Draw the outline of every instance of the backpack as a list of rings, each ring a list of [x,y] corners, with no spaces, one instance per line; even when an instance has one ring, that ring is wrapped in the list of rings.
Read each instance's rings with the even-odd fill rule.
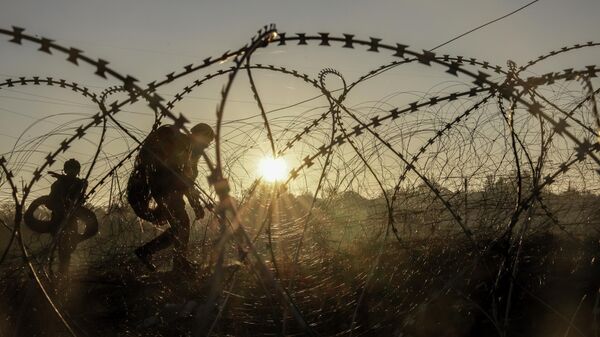
[[[161,217],[157,208],[151,208],[150,206],[153,195],[152,187],[157,185],[153,179],[161,179],[165,180],[165,185],[169,185],[167,180],[173,178],[174,174],[165,174],[171,171],[179,172],[187,160],[186,153],[189,153],[189,142],[187,136],[183,135],[177,128],[171,125],[167,125],[159,128],[148,135],[142,144],[138,155],[135,161],[133,169],[129,177],[127,188],[127,193],[128,201],[137,216],[145,220],[155,223],[160,222]]]

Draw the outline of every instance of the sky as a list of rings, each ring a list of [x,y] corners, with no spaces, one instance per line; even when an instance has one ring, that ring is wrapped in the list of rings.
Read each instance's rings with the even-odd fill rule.
[[[26,28],[29,32],[53,38],[66,43],[85,46],[86,50],[106,57],[118,54],[121,59],[137,52],[142,55],[154,53],[179,57],[213,55],[245,42],[249,35],[266,23],[275,23],[282,32],[311,32],[352,33],[400,42],[422,49],[430,48],[472,28],[519,8],[529,1],[500,0],[350,1],[180,1],[175,2],[118,0],[95,1],[25,1],[5,1],[0,17],[5,26],[15,25]],[[600,3],[593,0],[562,1],[558,0],[541,0],[521,12],[454,42],[440,51],[455,54],[467,54],[491,60],[504,60],[508,57],[528,59],[548,50],[577,41],[594,40],[599,24],[595,15],[600,12]]]
[[[382,38],[384,42],[409,44],[413,50],[430,49],[458,35],[525,5],[528,1],[503,0],[343,1],[339,0],[303,1],[169,1],[114,0],[92,1],[57,0],[41,1],[22,0],[16,1],[2,0],[0,18],[1,28],[24,27],[28,33],[53,39],[60,44],[84,50],[87,56],[108,60],[117,71],[137,77],[142,84],[161,78],[166,74],[182,67],[242,46],[265,24],[275,23],[280,32],[329,32],[333,35],[349,33],[365,39],[372,37]],[[560,47],[598,39],[600,0],[541,0],[524,10],[472,33],[437,50],[438,54],[464,55],[504,66],[509,58],[520,64]],[[74,94],[53,91],[46,88],[19,88],[0,91],[0,125],[1,153],[6,154],[28,139],[72,120],[94,112],[94,108]],[[118,84],[92,75],[89,69],[75,68],[60,56],[40,54],[31,46],[17,46],[4,40],[0,45],[0,79],[23,76],[50,76],[71,79],[100,91],[110,85]],[[276,63],[302,70],[314,76],[324,67],[333,67],[352,78],[377,65],[385,63],[385,59],[361,53],[351,59],[341,58],[338,50],[306,54],[292,48],[281,51],[273,50],[257,52],[254,60]],[[267,84],[270,75],[261,78],[266,92],[265,105],[273,109],[314,95],[293,81]],[[220,83],[199,93],[177,108],[176,112],[213,111],[218,103]],[[535,69],[538,73],[593,64],[599,57],[597,50],[554,59]],[[253,102],[241,94],[230,105],[236,118],[244,117]],[[427,73],[407,72],[404,79],[412,84],[427,76],[436,77]],[[45,140],[43,154],[65,137],[61,134],[58,138]],[[136,107],[131,106],[129,123],[137,126]],[[211,114],[196,116],[192,114],[192,120],[215,120]],[[167,98],[178,90],[174,87],[160,92]],[[67,113],[41,122],[37,119],[56,113]],[[365,92],[356,101],[361,102],[368,100],[369,93]],[[116,149],[125,145],[115,139],[112,146]],[[138,122],[146,126],[150,119]],[[388,93],[380,93],[376,101]]]

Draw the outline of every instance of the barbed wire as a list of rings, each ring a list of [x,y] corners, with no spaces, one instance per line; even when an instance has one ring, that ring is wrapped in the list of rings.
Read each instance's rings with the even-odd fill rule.
[[[399,316],[413,317],[418,307],[442,298],[472,269],[480,267],[495,280],[486,286],[491,294],[489,308],[478,307],[501,336],[509,330],[516,288],[546,305],[519,276],[526,236],[556,227],[581,247],[587,243],[580,230],[568,228],[559,217],[572,218],[549,188],[568,181],[568,172],[577,171],[581,181],[599,182],[600,120],[596,103],[596,66],[558,71],[522,79],[518,76],[529,68],[558,54],[599,45],[591,42],[555,50],[519,67],[510,62],[508,69],[472,58],[413,51],[403,44],[386,44],[376,37],[361,41],[348,33],[338,37],[326,33],[286,35],[267,24],[243,47],[188,65],[142,87],[134,76],[117,73],[106,60],[90,58],[77,48],[63,47],[50,39],[26,34],[23,28],[0,29],[14,44],[32,43],[43,53],[67,55],[67,61],[103,78],[121,82],[98,93],[76,82],[39,76],[4,79],[0,88],[45,86],[74,91],[98,106],[98,110],[33,167],[24,166],[25,160],[0,159],[0,166],[12,200],[12,221],[1,219],[11,234],[0,258],[0,269],[13,265],[13,245],[16,240],[29,274],[68,333],[74,336],[87,334],[80,321],[62,304],[50,271],[58,240],[45,244],[33,237],[26,243],[21,227],[25,204],[46,171],[94,129],[101,128],[84,180],[96,180],[84,197],[88,202],[107,194],[106,223],[114,224],[113,215],[128,224],[115,232],[134,232],[135,218],[126,216],[120,183],[130,174],[133,159],[144,140],[140,137],[157,129],[166,119],[185,134],[190,120],[184,114],[176,115],[171,111],[191,93],[209,83],[223,84],[216,113],[214,154],[201,153],[207,169],[208,189],[195,182],[210,212],[197,253],[209,270],[203,294],[186,293],[197,300],[189,333],[206,336],[218,329],[218,321],[248,316],[243,302],[269,315],[271,333],[285,335],[298,332],[308,335],[365,333],[392,326]],[[314,78],[287,65],[253,63],[257,49],[286,48],[292,44],[305,47],[342,47],[339,54],[376,53],[393,59],[348,81],[340,71],[327,66]],[[348,103],[355,91],[373,84],[385,73],[407,66],[431,68],[465,81],[463,88],[423,94],[418,100],[379,101],[365,111]],[[425,240],[445,252],[451,244],[457,243],[456,252],[468,252],[468,264],[453,256],[450,265],[436,265],[434,256],[420,261],[452,275],[448,279],[426,278],[440,287],[426,298],[431,285],[408,293],[381,279],[397,277],[392,256],[399,249],[421,251],[414,241]],[[266,85],[258,71],[300,81],[318,93],[311,100],[324,100],[324,104],[295,116],[283,109],[267,111]],[[257,178],[246,192],[241,188],[250,173],[244,168],[254,153],[260,153],[263,142],[273,157],[298,156],[286,179],[272,186]],[[87,248],[88,260],[97,262],[120,258],[143,233],[134,239],[125,237],[113,244],[103,241]],[[150,129],[132,131],[132,125],[116,120],[120,111],[140,101],[152,110],[154,118]],[[229,102],[237,86],[248,87],[259,113],[250,117],[230,118]],[[156,90],[227,61],[234,65],[205,74],[183,86],[166,103]],[[376,323],[367,320],[370,294],[377,286],[383,296],[377,298],[391,309]],[[111,160],[104,151],[109,140],[109,121],[120,134],[112,139],[134,141]],[[551,97],[540,89],[563,85],[581,84],[569,97],[560,92]],[[588,210],[572,221],[595,229],[600,219]],[[405,282],[429,273],[418,264],[398,274]],[[232,251],[240,252],[239,267],[226,276]],[[432,229],[430,235],[417,238],[410,222]],[[341,314],[351,318],[344,327],[329,323]],[[574,322],[552,308],[570,329],[581,331]],[[301,195],[289,193],[303,178],[307,187]],[[482,225],[490,208],[495,212],[494,225]],[[206,240],[211,222],[218,230],[211,244]],[[239,273],[245,268],[256,279],[253,285]],[[344,266],[351,256],[368,265]],[[489,207],[486,193],[502,195]],[[106,246],[120,251],[114,255],[91,254],[95,250],[108,254]],[[369,199],[359,193],[361,189],[380,196]],[[328,84],[327,79],[341,81],[337,89]],[[123,101],[111,100],[119,94],[128,95]],[[485,70],[490,70],[500,78],[492,80]],[[319,295],[338,304],[319,302]],[[348,249],[340,248],[350,234]],[[481,184],[469,192],[468,183]],[[246,295],[233,296],[235,288]],[[55,129],[42,137],[56,136]],[[299,103],[292,103],[286,109],[297,108]],[[513,170],[505,176],[497,172]],[[489,257],[499,251],[498,259]],[[165,287],[168,280],[158,280]]]

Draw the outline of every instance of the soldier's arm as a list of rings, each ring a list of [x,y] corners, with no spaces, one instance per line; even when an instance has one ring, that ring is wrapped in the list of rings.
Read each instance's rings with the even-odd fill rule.
[[[82,180],[81,185],[80,198],[80,202],[84,202],[85,196],[87,190],[88,184],[87,180]]]
[[[199,191],[192,185],[191,188],[188,188],[185,194],[191,206],[194,211],[196,218],[201,219],[204,217],[205,213],[204,208],[201,203],[201,200]]]

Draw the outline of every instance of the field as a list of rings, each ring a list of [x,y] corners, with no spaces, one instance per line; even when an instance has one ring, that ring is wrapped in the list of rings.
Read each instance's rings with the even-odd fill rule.
[[[380,199],[366,199],[349,192],[318,201],[298,259],[294,258],[304,224],[303,220],[287,221],[302,204],[303,196],[283,195],[287,207],[278,208],[278,221],[258,232],[266,210],[268,189],[247,200],[244,225],[251,237],[256,236],[255,247],[264,258],[267,266],[313,333],[318,335],[395,336],[594,336],[598,331],[600,269],[598,265],[600,246],[598,227],[598,212],[587,207],[588,214],[568,212],[582,203],[586,205],[598,204],[600,197],[578,193],[549,195],[545,199],[566,205],[562,219],[587,220],[586,224],[569,226],[568,234],[533,218],[518,224],[519,234],[512,238],[499,238],[500,229],[483,216],[499,209],[502,201],[498,192],[488,192],[488,209],[474,206],[469,217],[478,228],[472,241],[448,223],[447,215],[434,204],[421,209],[412,209],[411,224],[397,223],[401,239],[397,240],[385,226],[385,210]],[[190,256],[199,268],[192,274],[170,272],[170,251],[160,254],[160,271],[151,273],[131,254],[135,246],[155,235],[157,229],[146,223],[144,233],[131,229],[140,223],[126,208],[109,210],[96,209],[96,213],[105,215],[101,220],[101,234],[79,246],[68,287],[59,287],[57,282],[46,284],[73,326],[91,336],[185,336],[208,330],[217,336],[302,335],[307,331],[295,321],[291,311],[259,272],[251,258],[240,259],[235,239],[228,244],[225,261],[216,276],[217,228],[210,225],[210,219],[195,224]],[[30,277],[20,258],[16,255],[2,267],[2,334],[12,331],[21,336],[59,336],[67,333]],[[50,242],[38,234],[28,234],[33,247],[38,246],[37,255]],[[425,197],[415,192],[404,194],[406,200]],[[215,290],[219,292],[212,304],[209,297]],[[477,194],[469,197],[475,205]],[[429,212],[430,218],[418,217]]]

